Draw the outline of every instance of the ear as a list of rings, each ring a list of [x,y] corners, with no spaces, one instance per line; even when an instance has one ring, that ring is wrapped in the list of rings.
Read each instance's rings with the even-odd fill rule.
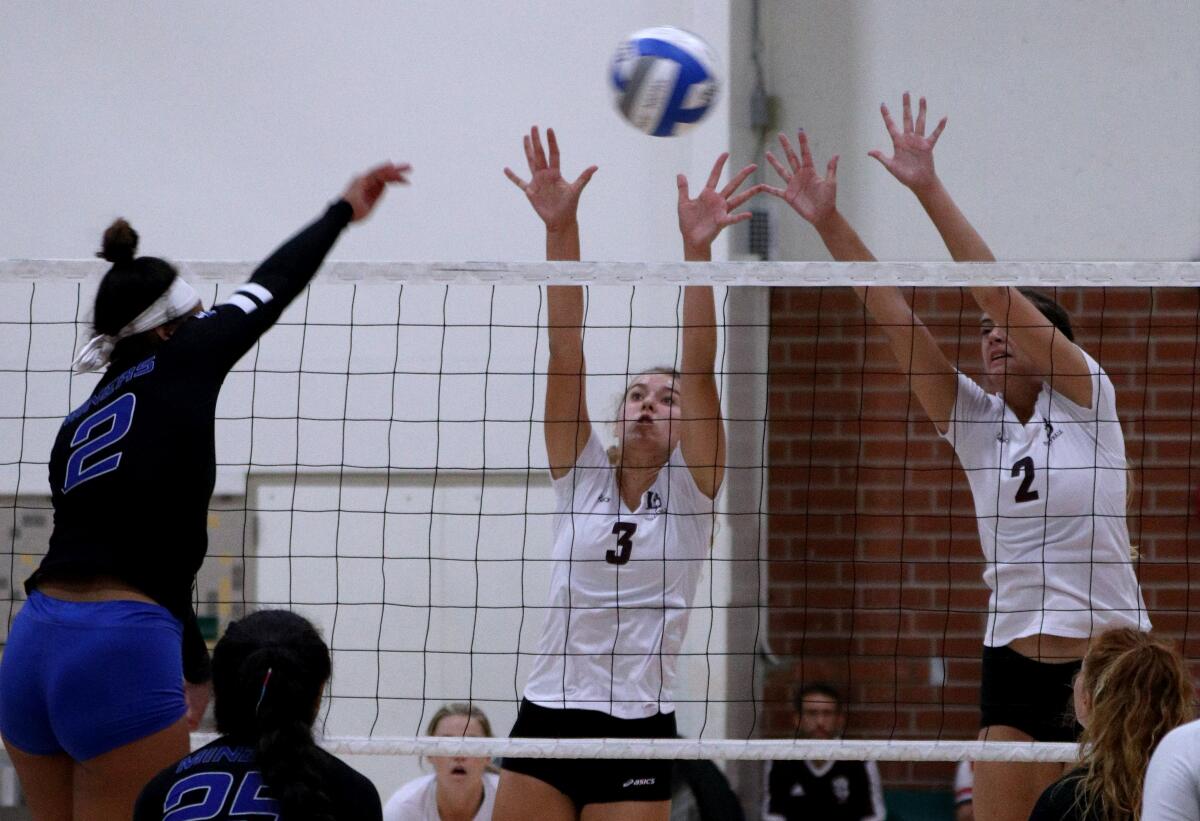
[[[174,328],[170,322],[151,329],[151,332],[158,338],[160,342],[165,342],[170,338],[174,330]]]

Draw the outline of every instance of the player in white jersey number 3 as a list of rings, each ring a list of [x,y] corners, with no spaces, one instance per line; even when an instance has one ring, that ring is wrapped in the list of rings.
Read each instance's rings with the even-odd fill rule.
[[[725,442],[714,369],[717,337],[712,288],[687,286],[684,294],[681,373],[665,368],[637,374],[629,382],[615,427],[617,447],[606,449],[587,412],[583,342],[584,294],[578,286],[548,287],[550,353],[544,431],[556,499],[554,563],[547,620],[512,736],[517,737],[671,737],[676,733],[672,691],[676,662],[696,584],[711,547],[715,496],[723,479]],[[494,817],[498,821],[525,819],[667,819],[669,811],[671,761],[504,759]],[[579,260],[579,234],[575,214],[580,193],[596,169],[588,167],[573,184],[560,177],[557,140],[548,132],[548,157],[536,127],[524,141],[531,179],[527,182],[506,168],[507,176],[523,190],[546,227],[548,260]],[[716,188],[727,155],[722,155],[697,198],[689,198],[686,179],[679,176],[679,221],[687,260],[709,260],[711,243],[724,227],[750,216],[730,214],[757,192],[756,188],[736,193],[754,167],[745,168],[721,189]]]

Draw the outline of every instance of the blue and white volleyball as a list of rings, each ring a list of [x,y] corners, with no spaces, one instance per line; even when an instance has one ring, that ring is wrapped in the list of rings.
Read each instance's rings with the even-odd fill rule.
[[[677,28],[664,26],[639,30],[628,37],[618,48],[612,62],[610,76],[618,109],[625,119],[642,132],[658,137],[675,136],[695,126],[713,106],[721,84],[716,71],[717,60],[714,50],[699,36]]]

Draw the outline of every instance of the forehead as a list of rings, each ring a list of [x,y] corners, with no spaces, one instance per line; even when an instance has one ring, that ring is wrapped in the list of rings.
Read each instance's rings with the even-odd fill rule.
[[[672,374],[659,373],[655,372],[642,374],[636,377],[627,390],[627,393],[639,388],[653,392],[664,391],[668,391],[677,392],[674,382],[674,378]]]
[[[836,710],[838,707],[837,702],[829,696],[821,694],[809,694],[804,697],[802,703],[802,709],[806,711],[819,711]]]
[[[478,721],[471,717],[460,715],[448,715],[440,719],[434,731],[434,735],[446,735],[483,734]]]

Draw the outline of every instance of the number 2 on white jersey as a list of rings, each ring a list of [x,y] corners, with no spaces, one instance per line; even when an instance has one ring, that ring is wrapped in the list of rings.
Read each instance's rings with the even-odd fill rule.
[[[1027,456],[1014,463],[1010,475],[1015,478],[1023,472],[1024,478],[1015,496],[1015,502],[1019,503],[1038,500],[1039,494],[1037,490],[1030,490],[1035,474],[1033,458]]]

